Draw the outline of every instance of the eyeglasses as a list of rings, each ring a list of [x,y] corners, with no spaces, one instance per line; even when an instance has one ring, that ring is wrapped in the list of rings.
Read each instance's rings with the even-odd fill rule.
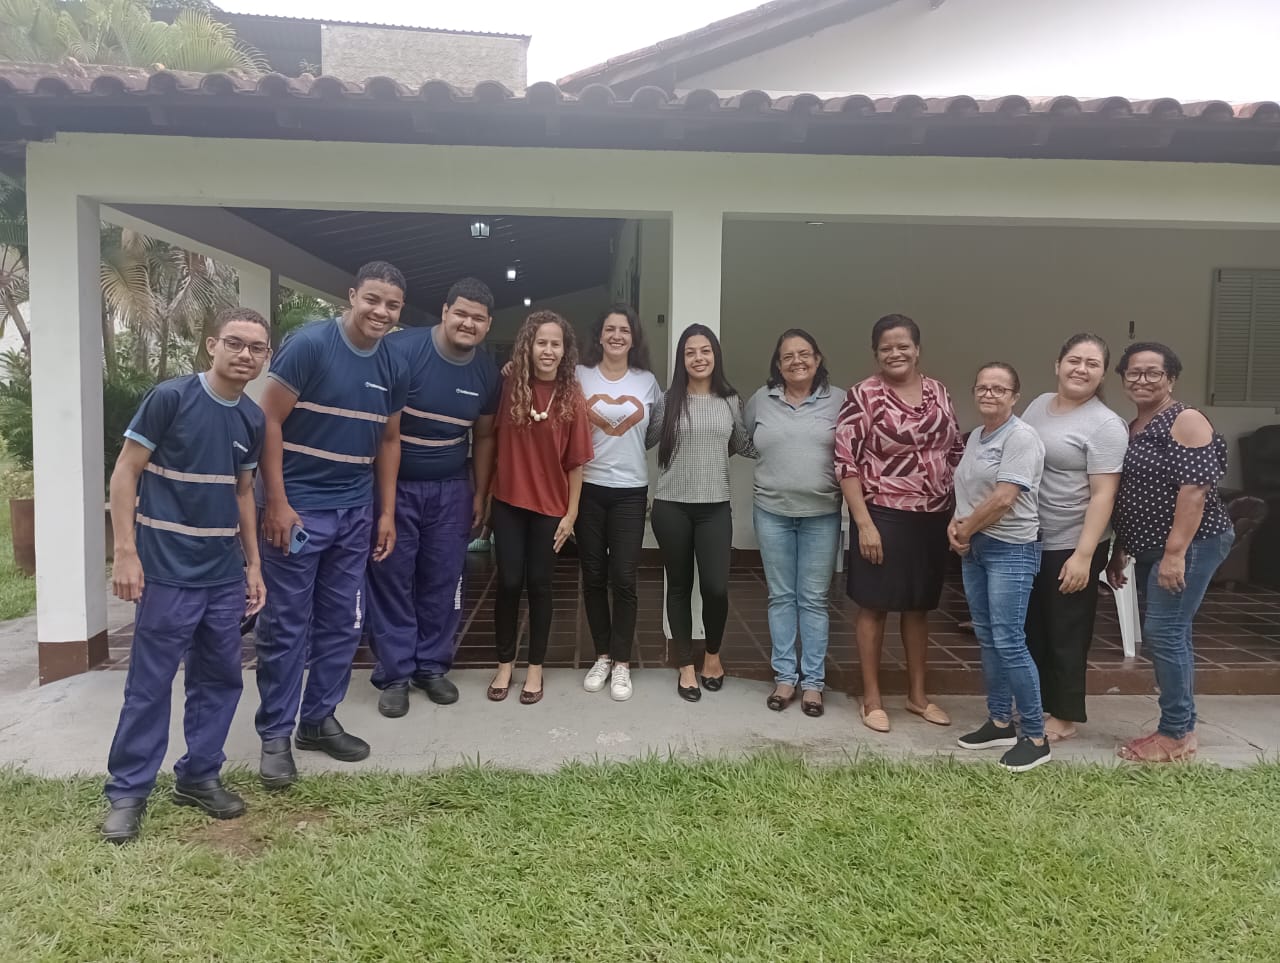
[[[1148,370],[1144,371],[1127,371],[1121,376],[1126,384],[1134,385],[1143,382],[1150,384],[1157,384],[1166,376],[1166,372],[1162,370]]]
[[[814,356],[812,352],[808,351],[802,351],[797,353],[789,353],[781,356],[779,360],[782,364],[787,365],[795,363],[802,363],[814,361]]]
[[[973,390],[975,395],[979,397],[989,396],[995,399],[1002,399],[1013,392],[1013,389],[1003,386],[998,386],[976,385]]]
[[[254,359],[264,359],[270,351],[270,345],[263,343],[250,343],[232,336],[218,338],[232,354],[240,354],[247,348]]]

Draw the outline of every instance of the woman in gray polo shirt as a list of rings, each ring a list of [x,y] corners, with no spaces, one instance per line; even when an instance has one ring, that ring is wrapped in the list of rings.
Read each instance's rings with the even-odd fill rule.
[[[834,442],[836,421],[843,401],[843,390],[831,388],[824,359],[813,336],[800,329],[789,329],[780,336],[771,359],[768,383],[754,394],[746,406],[745,425],[759,455],[754,476],[754,525],[769,592],[768,613],[776,687],[765,703],[772,710],[781,711],[794,699],[798,684],[803,690],[801,708],[807,716],[823,715],[824,664],[828,645],[828,593],[841,531],[841,491],[834,472]],[[802,648],[798,667],[796,649],[797,627]]]
[[[1021,384],[1014,367],[997,361],[978,370],[973,393],[983,423],[971,432],[955,476],[956,509],[947,531],[952,548],[962,556],[964,586],[980,647],[989,719],[977,730],[959,737],[959,745],[965,749],[1009,748],[1000,759],[1001,766],[1015,773],[1031,769],[1049,760],[1052,752],[1045,734],[1038,675],[1027,647],[1024,625],[1029,595],[1040,563],[1038,496],[1044,465],[1044,447],[1036,431],[1013,414]],[[1014,702],[1020,715],[1021,734],[1013,723]]]

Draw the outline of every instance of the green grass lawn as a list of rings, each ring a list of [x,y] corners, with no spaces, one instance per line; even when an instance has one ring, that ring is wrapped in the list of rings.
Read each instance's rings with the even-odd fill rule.
[[[34,578],[28,577],[14,564],[13,557],[10,518],[7,500],[0,498],[0,621],[22,617],[34,611],[36,591]]]
[[[239,821],[214,823],[157,795],[141,842],[118,850],[95,839],[101,805],[98,780],[51,781],[0,771],[0,955],[4,960],[663,961],[1050,961],[1064,963],[1139,961],[1276,961],[1280,951],[1280,767],[1268,764],[1236,772],[1201,766],[1151,770],[1055,765],[1018,777],[982,765],[864,761],[841,768],[812,768],[775,756],[743,762],[574,766],[547,777],[472,767],[424,776],[307,777],[289,794],[267,797],[244,771],[230,776],[252,809]]]

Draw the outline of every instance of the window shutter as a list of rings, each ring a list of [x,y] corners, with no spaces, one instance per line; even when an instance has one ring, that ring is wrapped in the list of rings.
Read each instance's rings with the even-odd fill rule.
[[[1215,272],[1211,326],[1210,404],[1217,406],[1280,406],[1280,270],[1220,269]]]

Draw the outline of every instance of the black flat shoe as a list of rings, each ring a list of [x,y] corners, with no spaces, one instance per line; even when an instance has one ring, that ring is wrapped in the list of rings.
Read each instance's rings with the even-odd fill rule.
[[[336,760],[350,762],[361,761],[370,755],[370,747],[367,742],[346,732],[334,716],[330,716],[317,725],[300,725],[295,737],[295,746],[301,750],[314,750],[323,752]]]
[[[224,788],[219,779],[215,779],[195,784],[176,783],[173,792],[173,801],[176,805],[197,807],[208,815],[218,819],[235,819],[244,813],[246,806],[242,798]]]
[[[101,835],[104,840],[119,845],[132,841],[138,837],[148,801],[144,798],[126,798],[114,801],[101,827]]]
[[[292,755],[288,737],[263,740],[260,761],[260,779],[265,789],[278,790],[287,788],[296,782],[298,773]]]
[[[457,687],[446,677],[442,676],[416,676],[410,681],[415,688],[422,690],[430,701],[438,705],[450,705],[458,702],[459,694]]]
[[[716,677],[700,676],[700,680],[703,687],[710,691],[715,692],[720,691],[723,687],[725,679],[724,674]]]
[[[404,682],[399,682],[391,685],[381,691],[378,702],[378,712],[386,718],[397,718],[405,716],[409,710],[408,683]]]
[[[685,687],[677,683],[677,690],[680,697],[686,701],[691,702],[699,702],[702,694],[699,686]]]

